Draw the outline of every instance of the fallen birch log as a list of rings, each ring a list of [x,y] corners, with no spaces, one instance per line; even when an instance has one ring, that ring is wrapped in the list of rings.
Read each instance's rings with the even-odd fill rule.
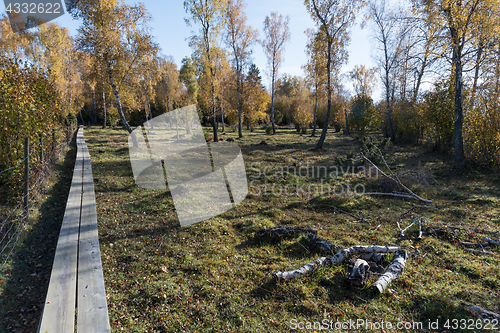
[[[373,285],[374,287],[378,289],[380,293],[384,293],[383,292],[391,282],[403,273],[408,257],[408,253],[404,250],[398,250],[395,257],[393,262],[388,268],[385,273],[381,276],[379,278]]]
[[[350,259],[348,270],[346,275],[346,279],[351,283],[357,286],[365,286],[371,274],[370,270],[370,266],[366,260],[360,259]]]
[[[312,234],[307,234],[304,239],[307,243],[308,247],[312,249],[313,251],[322,252],[326,252],[339,251],[340,249],[341,248],[333,244],[328,241],[321,238],[316,235]]]
[[[349,282],[355,285],[360,287],[365,286],[367,282],[371,275],[376,274],[380,274],[384,273],[384,268],[378,265],[374,262],[361,259],[350,259],[347,273],[346,278]]]
[[[279,226],[275,227],[257,230],[255,234],[258,237],[275,239],[285,237],[292,236],[303,233],[313,234],[316,235],[318,230],[308,226],[299,226],[291,227],[283,226]]]
[[[295,270],[282,272],[283,271],[274,271],[272,274],[275,279],[279,281],[287,281],[304,276],[311,272],[319,266],[327,265],[327,266],[340,264],[354,255],[366,253],[394,253],[400,250],[398,247],[379,246],[354,246],[343,250],[342,250],[333,256],[322,257],[314,260],[306,265]]]
[[[361,259],[365,260],[369,262],[371,261],[379,265],[381,265],[384,263],[387,256],[387,254],[381,253],[375,253],[371,252],[373,253],[365,253],[360,255],[360,259]]]

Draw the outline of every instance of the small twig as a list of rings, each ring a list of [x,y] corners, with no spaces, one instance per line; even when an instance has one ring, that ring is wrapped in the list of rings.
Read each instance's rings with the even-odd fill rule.
[[[393,193],[377,192],[369,192],[367,193],[362,194],[365,195],[370,195],[387,196],[391,196],[405,198],[415,199],[416,198],[408,194]],[[427,202],[431,202],[433,201],[429,201]]]
[[[346,211],[340,209],[334,206],[331,207],[340,212],[348,215],[355,218],[357,220],[354,222],[364,222],[368,223],[365,219],[357,217],[357,216],[353,214]]]
[[[402,214],[400,216],[400,220],[402,220],[402,219],[416,208],[418,207],[415,206],[413,207]]]
[[[407,230],[415,224],[415,222],[419,221],[420,224],[420,217],[416,217],[411,224],[404,229],[401,229],[401,228],[398,221],[397,224],[397,225],[400,230],[400,238],[406,237],[405,236],[405,231]]]

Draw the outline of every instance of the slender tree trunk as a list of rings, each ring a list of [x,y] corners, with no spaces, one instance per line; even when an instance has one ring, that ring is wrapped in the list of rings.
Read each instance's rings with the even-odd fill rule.
[[[480,39],[479,43],[476,57],[473,84],[470,101],[470,109],[473,109],[475,104],[477,85],[479,75],[481,59],[483,51],[483,43]]]
[[[344,107],[345,118],[346,124],[346,135],[350,135],[350,131],[348,117],[347,109],[348,108]]]
[[[386,99],[386,106],[388,119],[388,123],[390,140],[394,143],[395,140],[392,121],[391,98],[391,90],[389,73],[390,69],[389,62],[389,57],[387,48],[388,46],[385,37],[383,39],[384,46],[385,68],[385,77]]]
[[[114,81],[111,69],[110,62],[106,60],[106,62],[110,83],[114,93],[117,104],[117,108],[119,113],[120,118],[126,130],[130,133],[132,133],[132,129],[128,123],[124,115],[121,102],[119,96],[117,88],[114,82]]]
[[[276,131],[274,120],[274,84],[276,72],[275,69],[274,59],[273,58],[273,62],[272,67],[273,65],[272,74],[272,78],[271,97],[271,119],[273,135],[277,132]]]
[[[317,124],[317,107],[318,103],[317,88],[317,84],[316,86],[315,103],[314,113],[313,124],[313,130],[311,136],[311,137],[315,137],[315,135]]]
[[[328,40],[327,55],[328,58],[327,63],[327,99],[328,97],[327,112],[325,118],[325,122],[323,128],[320,138],[316,146],[316,149],[321,149],[325,140],[329,124],[330,115],[331,111],[332,93],[331,82],[331,65],[332,41],[330,37],[331,36],[327,36]]]
[[[93,98],[93,123],[94,125],[97,124],[97,115],[96,106],[95,91],[95,87],[92,88]]]
[[[167,112],[170,111],[170,91],[168,83],[167,78],[165,78],[166,89],[167,95],[166,93],[167,103]]]
[[[79,114],[83,125],[85,126],[86,125],[81,112],[81,110],[80,108]]]
[[[220,107],[222,123],[222,132],[226,131],[225,130],[224,114],[223,105],[222,93],[221,91],[220,102]]]
[[[418,73],[416,85],[412,101],[412,104],[416,104],[421,83],[424,73],[425,68],[427,65],[427,56],[424,56],[424,58],[422,64]]]
[[[106,101],[104,87],[104,81],[103,83],[103,89],[102,93],[103,99],[103,129],[105,129],[107,125],[107,116],[106,105]]]
[[[147,104],[148,108],[149,118],[152,119],[152,113],[150,103],[148,91],[146,89],[146,94]]]
[[[241,73],[237,73],[237,84],[236,88],[237,96],[238,119],[238,134],[239,138],[242,138],[243,137],[242,132],[242,109],[240,92],[240,88],[241,82],[240,84],[241,78],[239,77]]]
[[[498,109],[498,104],[500,96],[500,43],[498,46],[496,62],[495,77],[495,96],[494,103],[495,109]]]
[[[215,90],[215,86],[213,82],[213,75],[212,77],[212,88],[211,86],[212,94],[212,98],[213,118],[213,138],[214,142],[218,142],[218,130],[217,132],[218,123],[217,119],[216,110]]]
[[[465,166],[465,160],[463,144],[463,88],[462,65],[462,46],[455,30],[451,29],[452,40],[454,41],[453,46],[453,66],[455,78],[455,110],[454,133],[453,139],[454,143],[454,152],[455,168],[458,170],[462,170]]]

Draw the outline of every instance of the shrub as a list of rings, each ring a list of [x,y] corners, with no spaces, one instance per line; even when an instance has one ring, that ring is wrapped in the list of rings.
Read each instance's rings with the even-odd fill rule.
[[[272,125],[270,123],[265,129],[266,134],[270,135],[271,134],[273,133],[272,129]]]
[[[474,162],[481,164],[500,164],[500,113],[498,107],[498,100],[494,92],[490,94],[486,93],[482,96],[478,96],[479,105],[470,111],[465,113],[464,126],[464,145],[466,156]]]
[[[363,133],[369,129],[378,128],[379,124],[379,120],[376,114],[376,111],[372,101],[371,97],[365,94],[360,94],[353,99],[349,116],[349,122],[351,127]]]
[[[58,125],[66,121],[66,117],[62,113],[54,83],[50,81],[47,74],[28,64],[18,63],[0,58],[0,157],[0,170],[7,169],[21,161],[24,157],[24,138],[29,136],[31,145],[38,141],[41,134],[46,135]],[[16,182],[21,178],[22,168],[16,168],[0,175],[0,184],[10,179],[14,189],[20,182]]]
[[[424,119],[431,127],[435,132],[435,137],[432,143],[437,150],[447,150],[451,145],[453,137],[454,115],[454,90],[451,80],[443,80],[435,84],[434,90],[425,94],[423,106],[421,109],[421,113]]]

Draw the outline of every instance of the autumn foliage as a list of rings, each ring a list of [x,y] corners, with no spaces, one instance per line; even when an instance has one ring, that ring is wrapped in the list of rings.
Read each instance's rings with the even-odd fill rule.
[[[0,57],[0,157],[0,170],[7,169],[24,159],[24,138],[29,136],[31,144],[38,143],[41,134],[46,135],[63,120],[57,93],[53,82],[48,79],[48,74],[26,63],[10,61]],[[13,171],[1,174],[0,182],[3,183],[8,180],[19,176],[22,170],[13,169]]]

